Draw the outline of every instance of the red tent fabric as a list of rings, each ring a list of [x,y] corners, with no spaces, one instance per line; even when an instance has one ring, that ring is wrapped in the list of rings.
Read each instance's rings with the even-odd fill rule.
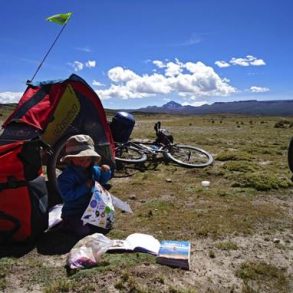
[[[41,135],[44,141],[52,146],[58,141],[60,137],[81,133],[90,135],[94,140],[97,149],[106,160],[106,162],[114,164],[114,143],[103,106],[98,96],[90,86],[81,78],[74,74],[65,80],[52,81],[35,83],[29,83],[15,110],[7,119],[3,124],[4,132],[4,136],[13,137],[24,136],[28,133],[33,133]]]

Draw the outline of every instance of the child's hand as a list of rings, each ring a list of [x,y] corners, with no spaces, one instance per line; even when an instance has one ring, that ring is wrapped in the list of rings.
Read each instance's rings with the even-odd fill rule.
[[[108,165],[104,165],[106,164],[100,166],[101,170],[101,171],[106,172],[110,171],[110,166]]]

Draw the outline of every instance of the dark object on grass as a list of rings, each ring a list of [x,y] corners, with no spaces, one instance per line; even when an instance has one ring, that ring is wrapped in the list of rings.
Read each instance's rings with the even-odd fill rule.
[[[39,239],[36,246],[38,253],[45,255],[61,255],[69,252],[72,248],[79,240],[79,238],[73,234],[72,233],[68,233],[59,229],[60,225],[44,233]]]

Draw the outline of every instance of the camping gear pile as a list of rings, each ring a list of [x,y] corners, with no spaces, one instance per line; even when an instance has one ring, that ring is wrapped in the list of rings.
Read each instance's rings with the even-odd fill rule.
[[[85,81],[78,76],[73,74],[68,79],[64,80],[34,83],[29,83],[15,110],[3,124],[3,130],[0,136],[0,158],[1,162],[0,173],[0,244],[18,241],[33,241],[37,236],[48,227],[48,202],[52,193],[58,193],[58,188],[55,180],[50,180],[50,176],[55,168],[54,161],[55,149],[59,142],[75,134],[86,134],[92,137],[95,143],[95,149],[102,157],[102,163],[115,167],[114,154],[114,145],[110,129],[104,109],[98,96]],[[50,193],[48,198],[47,187],[41,165],[47,165],[47,171]]]

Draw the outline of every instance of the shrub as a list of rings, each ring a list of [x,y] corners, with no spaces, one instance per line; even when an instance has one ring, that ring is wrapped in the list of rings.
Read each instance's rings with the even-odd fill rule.
[[[291,122],[287,120],[283,119],[284,120],[281,120],[275,123],[274,127],[277,128],[287,128],[292,127],[292,122]]]
[[[246,187],[253,188],[258,191],[266,191],[274,189],[284,188],[288,188],[292,186],[292,183],[288,178],[278,177],[272,174],[265,174],[254,172],[256,173],[244,174],[242,176],[238,176],[237,181],[232,184],[232,187]]]
[[[216,158],[219,161],[249,161],[253,159],[253,156],[250,154],[246,152],[227,151],[226,151],[218,154]]]
[[[256,171],[256,167],[255,165],[250,163],[251,162],[243,161],[227,161],[223,167],[223,168],[229,171],[244,172],[252,172]]]

